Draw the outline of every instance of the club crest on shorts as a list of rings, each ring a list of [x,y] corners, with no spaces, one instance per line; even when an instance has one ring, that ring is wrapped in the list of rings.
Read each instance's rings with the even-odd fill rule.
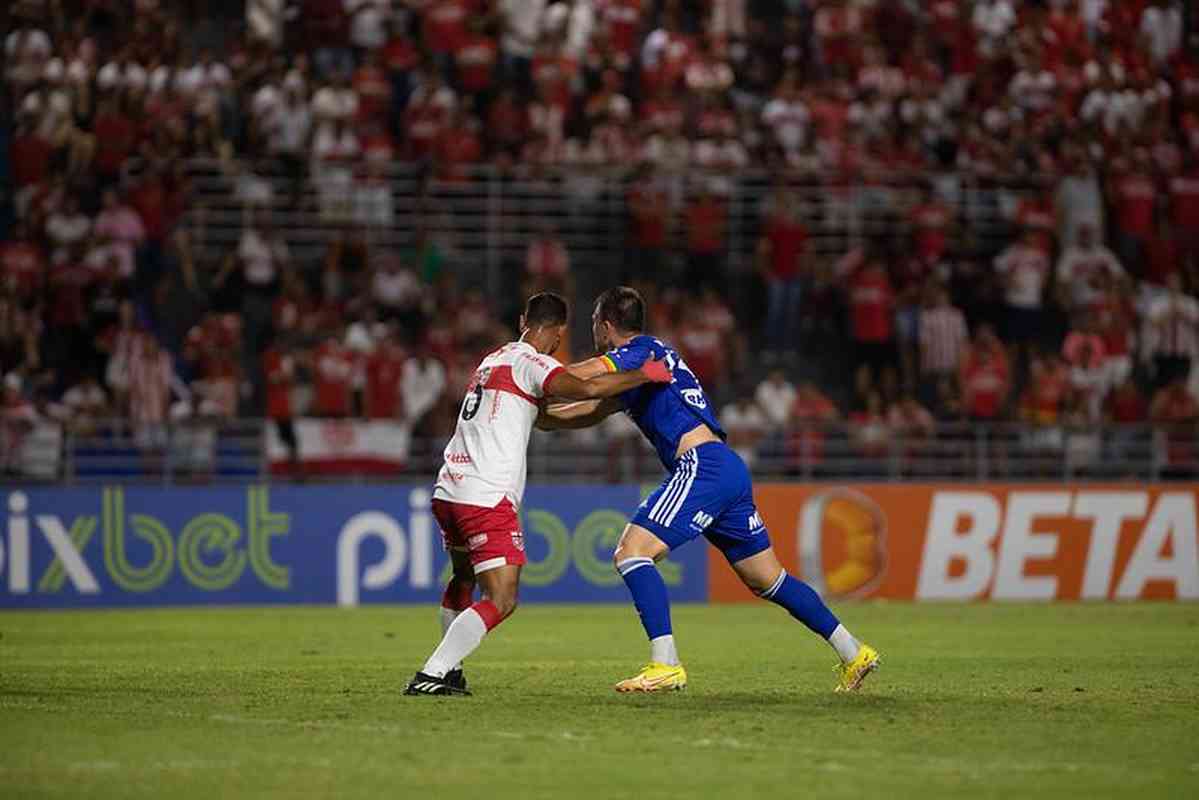
[[[478,534],[470,537],[468,540],[468,546],[470,550],[475,550],[485,545],[488,538],[486,534]]]
[[[513,544],[516,549],[523,552],[525,548],[524,545],[524,539],[522,531],[514,531],[511,535]]]

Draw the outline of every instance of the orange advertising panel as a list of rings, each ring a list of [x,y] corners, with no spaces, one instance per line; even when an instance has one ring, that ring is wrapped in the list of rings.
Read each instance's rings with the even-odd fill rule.
[[[935,600],[1020,600],[1199,599],[1199,543],[1197,539],[1196,485],[1121,486],[1067,485],[930,485],[886,484],[829,485],[762,484],[755,487],[755,498],[775,548],[786,568],[829,598],[875,598]],[[711,600],[735,603],[754,599],[719,556],[709,560]]]

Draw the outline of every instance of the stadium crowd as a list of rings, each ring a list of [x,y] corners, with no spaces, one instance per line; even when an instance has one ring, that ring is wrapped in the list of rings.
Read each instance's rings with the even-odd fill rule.
[[[650,297],[653,330],[676,341],[701,380],[728,403],[721,416],[747,455],[774,429],[849,420],[862,453],[873,453],[891,434],[928,435],[943,421],[1190,422],[1199,417],[1191,366],[1199,351],[1199,49],[1196,4],[1162,0],[559,0],[253,0],[213,3],[160,0],[20,0],[10,5],[4,64],[3,176],[11,202],[0,222],[0,365],[6,430],[46,417],[84,427],[97,417],[129,417],[153,449],[171,416],[358,416],[408,419],[432,435],[447,433],[460,392],[481,352],[511,336],[520,294],[545,287],[573,294],[572,255],[550,226],[529,241],[523,279],[500,299],[463,280],[447,243],[424,233],[404,252],[380,248],[362,231],[374,210],[388,201],[387,168],[392,161],[418,162],[431,182],[471,182],[475,162],[510,175],[537,168],[619,168],[627,174],[625,272]],[[188,219],[194,200],[188,165],[196,157],[218,160],[247,209],[239,244],[218,262],[200,257]],[[818,253],[799,186],[818,186],[830,208],[853,187],[880,225],[830,259]],[[730,183],[751,168],[777,176],[762,202],[752,269],[732,272],[724,228]],[[317,216],[346,222],[317,265],[298,264],[270,209],[303,207],[309,182],[318,188]],[[991,188],[1019,182],[1021,201],[1000,208],[1010,232],[1000,250],[980,249],[956,202],[961,185]],[[678,175],[692,175],[684,193],[671,190]],[[337,203],[366,204],[363,216]]]

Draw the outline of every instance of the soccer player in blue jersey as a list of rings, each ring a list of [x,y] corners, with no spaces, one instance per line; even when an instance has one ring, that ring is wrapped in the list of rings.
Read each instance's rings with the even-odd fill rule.
[[[812,588],[786,573],[776,557],[753,499],[751,479],[746,465],[724,441],[726,437],[699,382],[673,347],[643,332],[646,314],[645,302],[633,288],[616,287],[601,294],[593,312],[593,332],[597,349],[606,353],[569,368],[580,378],[637,368],[651,358],[665,361],[674,376],[670,384],[644,385],[607,400],[547,405],[536,424],[546,430],[587,427],[618,411],[626,411],[654,447],[669,476],[642,504],[623,532],[614,554],[614,564],[631,594],[650,643],[650,661],[637,675],[615,684],[618,692],[652,692],[685,688],[688,676],[679,659],[672,629],[668,592],[655,563],[670,551],[702,535],[723,554],[742,581],[759,596],[779,605],[831,645],[840,659],[838,691],[855,691],[880,662],[877,650],[854,639]]]

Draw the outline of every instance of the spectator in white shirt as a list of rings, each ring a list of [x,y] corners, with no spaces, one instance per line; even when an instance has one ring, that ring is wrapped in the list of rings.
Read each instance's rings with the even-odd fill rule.
[[[352,44],[361,51],[377,50],[387,42],[387,24],[392,15],[392,5],[390,0],[342,0],[345,10],[350,19],[350,30],[349,37]]]
[[[1165,65],[1182,46],[1183,30],[1183,13],[1178,3],[1171,0],[1153,0],[1141,15],[1140,33],[1145,40],[1150,54],[1156,66]]]
[[[1044,334],[1043,294],[1050,272],[1049,260],[1039,240],[1039,232],[1028,228],[1019,241],[1006,248],[995,261],[994,265],[1003,285],[1006,304],[1004,340],[1025,351],[1028,345]]]
[[[775,140],[785,153],[799,150],[808,136],[811,114],[807,106],[801,98],[796,78],[793,74],[784,77],[777,90],[773,99],[768,102],[763,109],[761,117],[762,123],[772,131]]]
[[[446,387],[446,372],[441,362],[422,350],[418,350],[404,363],[401,389],[404,411],[408,424],[415,428],[440,399]]]
[[[787,381],[782,370],[776,369],[770,372],[765,380],[758,387],[755,393],[755,401],[764,414],[769,425],[776,430],[788,424],[797,395],[795,387]]]
[[[1017,18],[1011,0],[979,0],[974,8],[971,22],[979,38],[979,53],[986,59],[994,58],[1001,50],[1008,34],[1015,25]]]
[[[1189,375],[1195,358],[1199,355],[1199,301],[1183,292],[1178,274],[1174,273],[1167,278],[1167,289],[1148,302],[1144,319],[1142,338],[1142,357],[1153,364],[1155,383],[1160,388],[1179,378],[1184,379]]]
[[[499,0],[496,10],[502,21],[501,48],[505,77],[522,94],[527,95],[531,86],[531,64],[542,29],[543,18],[548,0]]]
[[[288,180],[292,205],[298,205],[303,187],[312,125],[312,114],[303,95],[303,81],[297,76],[289,76],[284,82],[284,91],[282,101],[267,121],[265,127],[271,152],[280,162]]]
[[[769,426],[765,415],[751,396],[743,395],[720,412],[720,423],[728,435],[728,444],[742,459],[751,470],[757,459],[757,447],[767,432]]]
[[[1086,223],[1078,228],[1078,241],[1064,250],[1056,266],[1056,282],[1062,294],[1061,302],[1068,307],[1079,308],[1089,305],[1098,295],[1096,284],[1102,274],[1120,280],[1127,276],[1112,251],[1099,242],[1094,228]]]
[[[51,264],[58,265],[66,261],[73,247],[85,241],[91,232],[92,221],[78,210],[78,197],[70,192],[65,195],[61,206],[50,214],[45,225],[45,232],[51,246]]]
[[[926,294],[926,304],[919,316],[919,344],[921,384],[933,393],[938,379],[955,376],[969,342],[969,336],[963,312],[951,303],[949,293],[942,287],[931,287]],[[930,394],[926,402],[930,402],[934,395]]]

